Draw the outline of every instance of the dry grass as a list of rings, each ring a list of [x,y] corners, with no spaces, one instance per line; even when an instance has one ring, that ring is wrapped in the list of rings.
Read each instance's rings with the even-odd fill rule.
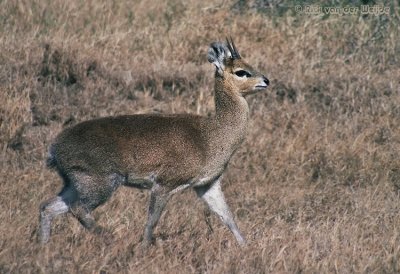
[[[274,1],[170,1],[163,3],[152,1],[0,1],[0,208],[0,273],[117,273],[266,273],[301,273],[392,273],[400,271],[400,200],[400,43],[398,4],[392,4],[390,16],[318,16],[296,15],[291,7],[284,16],[274,11],[274,4],[264,11],[262,5]],[[146,216],[148,193],[121,187],[108,203],[95,211],[95,217],[114,234],[114,240],[110,245],[88,233],[70,216],[55,220],[51,242],[43,247],[36,242],[39,203],[59,191],[61,183],[57,175],[45,168],[44,161],[50,142],[63,127],[94,117],[149,112],[191,112],[205,115],[213,110],[213,68],[206,60],[207,44],[231,34],[245,58],[273,80],[269,92],[249,98],[252,118],[248,138],[234,157],[225,176],[223,188],[240,227],[250,243],[244,250],[238,248],[233,237],[215,216],[211,218],[213,231],[209,230],[204,218],[202,204],[191,191],[175,196],[169,204],[156,232],[157,245],[141,253],[140,244]]]

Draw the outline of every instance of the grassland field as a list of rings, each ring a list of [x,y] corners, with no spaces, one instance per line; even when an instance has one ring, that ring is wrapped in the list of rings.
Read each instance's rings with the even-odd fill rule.
[[[399,1],[335,1],[221,0],[121,1],[1,0],[0,8],[0,273],[400,273],[400,16]],[[54,220],[52,240],[44,247],[37,242],[39,204],[61,190],[62,183],[57,174],[46,168],[45,163],[49,144],[62,129],[88,119],[112,115],[144,113],[194,113],[208,116],[214,112],[213,89],[214,67],[207,62],[206,55],[209,43],[232,35],[243,57],[272,81],[266,92],[248,98],[251,113],[248,136],[229,164],[222,186],[239,227],[249,242],[245,248],[238,247],[233,236],[215,215],[209,216],[211,228],[206,221],[208,214],[206,207],[191,190],[172,197],[157,228],[155,245],[146,250],[140,248],[147,212],[148,192],[129,188],[120,188],[110,201],[93,212],[96,220],[113,234],[111,243],[86,231],[72,216],[66,215]],[[377,6],[389,8],[389,14],[355,14],[306,13],[305,8],[312,4],[316,6],[346,7]],[[303,12],[296,11],[296,6],[303,8]]]

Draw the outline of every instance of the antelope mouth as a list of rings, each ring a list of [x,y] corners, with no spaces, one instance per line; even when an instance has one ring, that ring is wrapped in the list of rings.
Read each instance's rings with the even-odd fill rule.
[[[269,86],[267,85],[257,85],[256,84],[255,89],[265,89]]]

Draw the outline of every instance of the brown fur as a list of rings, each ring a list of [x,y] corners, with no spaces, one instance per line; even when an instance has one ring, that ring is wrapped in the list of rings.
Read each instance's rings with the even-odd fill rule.
[[[145,242],[151,242],[152,232],[170,196],[183,189],[193,186],[197,192],[221,218],[232,231],[240,243],[244,243],[244,239],[241,235],[225,202],[219,185],[221,176],[231,157],[245,137],[248,122],[249,108],[244,96],[266,88],[269,81],[241,59],[231,40],[228,44],[213,43],[209,51],[209,61],[215,64],[217,69],[215,78],[215,116],[205,117],[185,114],[167,115],[136,115],[101,118],[84,122],[63,131],[56,139],[50,150],[49,166],[55,167],[64,181],[64,188],[57,198],[44,203],[41,209],[41,241],[46,242],[50,235],[51,219],[58,214],[70,211],[90,230],[99,231],[96,227],[90,212],[108,199],[115,190],[121,185],[152,189],[149,210],[149,218],[145,232]],[[244,74],[252,76],[240,76],[236,75],[239,70]]]

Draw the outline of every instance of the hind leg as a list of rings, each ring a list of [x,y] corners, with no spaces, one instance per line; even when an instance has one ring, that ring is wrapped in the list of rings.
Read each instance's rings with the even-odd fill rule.
[[[69,207],[60,195],[56,197],[51,199],[41,204],[40,209],[40,228],[39,232],[40,242],[44,244],[49,240],[51,232],[51,223],[53,218],[58,215],[69,211]]]
[[[76,201],[78,197],[76,191],[70,184],[66,184],[60,193],[56,197],[46,201],[41,204],[40,209],[40,224],[39,235],[41,243],[45,243],[49,240],[51,233],[51,223],[54,217],[61,214],[66,213],[70,211],[70,205]]]
[[[71,176],[75,191],[76,191],[78,199],[70,204],[70,210],[74,217],[78,219],[81,224],[89,231],[98,234],[108,233],[101,227],[97,225],[91,214],[92,211],[102,204],[106,202],[121,183],[123,179],[123,177],[117,174],[112,174],[100,176],[101,175],[91,175],[84,173],[76,172]]]
[[[75,171],[63,177],[64,181],[64,188],[57,197],[42,203],[40,211],[40,239],[42,243],[46,243],[49,239],[51,231],[51,222],[54,217],[62,213],[71,212],[80,222],[84,227],[93,232],[98,233],[104,231],[99,227],[98,227],[90,213],[98,206],[106,201],[120,184],[121,180],[121,176],[114,174],[107,176],[92,176],[86,173]]]
[[[74,203],[70,210],[73,215],[87,230],[96,234],[102,234],[106,232],[105,229],[100,226],[96,224],[96,222],[91,214],[91,210],[84,204],[82,202],[78,201],[79,202]]]

